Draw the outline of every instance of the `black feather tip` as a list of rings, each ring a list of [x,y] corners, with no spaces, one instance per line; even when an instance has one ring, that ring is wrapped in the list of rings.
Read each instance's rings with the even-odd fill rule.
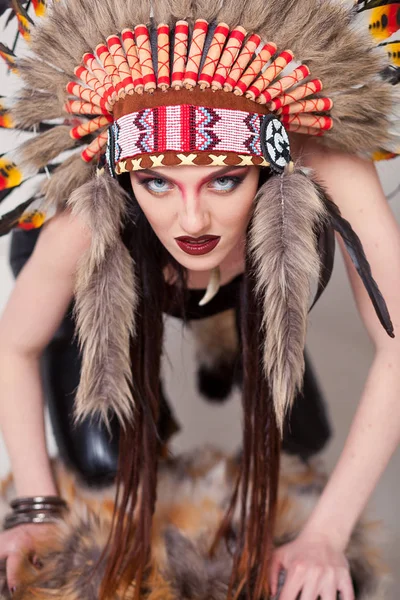
[[[345,245],[347,251],[361,279],[373,305],[378,318],[383,327],[391,338],[394,338],[394,329],[386,303],[372,275],[371,268],[364,251],[361,241],[347,220],[343,218],[338,207],[329,197],[324,189],[320,185],[315,184],[319,194],[328,212],[333,229],[339,233]]]
[[[32,197],[14,209],[3,215],[0,219],[0,237],[8,234],[17,224],[20,218],[28,207],[35,199]]]

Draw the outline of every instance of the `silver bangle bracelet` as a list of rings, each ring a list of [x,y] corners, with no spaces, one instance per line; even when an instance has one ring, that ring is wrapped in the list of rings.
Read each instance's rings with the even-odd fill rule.
[[[22,506],[27,506],[31,507],[38,504],[47,504],[53,506],[58,506],[67,507],[66,501],[58,496],[36,496],[34,497],[21,497],[17,498],[10,502],[10,506],[13,510],[21,507]]]
[[[32,523],[36,524],[49,523],[53,523],[63,519],[65,513],[68,509],[67,503],[62,498],[55,496],[38,496],[34,497],[26,497],[14,499],[10,504],[12,512],[5,516],[3,523],[3,529],[10,529],[19,525]]]
[[[50,515],[46,513],[37,513],[34,515],[24,514],[16,515],[13,513],[8,514],[4,519],[3,526],[4,530],[10,529],[23,524],[32,524],[54,523],[62,519],[62,514],[54,515]]]

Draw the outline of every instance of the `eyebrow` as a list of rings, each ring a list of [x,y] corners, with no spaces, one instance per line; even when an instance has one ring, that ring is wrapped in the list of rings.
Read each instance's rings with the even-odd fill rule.
[[[239,170],[248,171],[248,167],[244,166],[226,166],[216,171],[211,175],[205,177],[201,180],[201,184],[208,180],[217,178],[222,176],[232,171]],[[158,177],[175,184],[180,183],[173,179],[159,172],[155,171],[151,169],[143,169],[135,173],[138,177],[142,174],[149,175],[156,178]]]

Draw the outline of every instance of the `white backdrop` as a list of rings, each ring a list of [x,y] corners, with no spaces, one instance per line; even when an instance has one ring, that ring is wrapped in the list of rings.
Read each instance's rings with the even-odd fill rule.
[[[331,284],[312,313],[309,334],[308,346],[326,395],[335,430],[335,436],[325,454],[327,464],[330,468],[334,465],[346,436],[352,416],[355,410],[372,356],[372,349],[354,306],[341,257],[338,255]],[[237,447],[240,438],[241,418],[238,395],[222,406],[211,406],[199,398],[194,387],[194,369],[193,350],[189,334],[182,335],[181,323],[169,318],[167,325],[167,348],[164,364],[167,392],[184,430],[176,438],[175,449],[185,449],[206,442],[216,442],[224,448]],[[383,520],[386,532],[386,557],[393,570],[396,587],[393,591],[393,600],[400,597],[400,522],[397,511],[400,500],[399,474],[400,462],[400,453],[397,452],[382,479],[372,499],[370,509],[373,515]],[[12,280],[8,265],[8,240],[0,237],[0,311],[3,307],[12,287]],[[379,166],[385,192],[391,192],[400,182],[399,172],[400,158]],[[15,84],[6,73],[6,69],[0,64],[0,95],[8,95]],[[16,146],[16,137],[7,131],[0,130],[0,154]],[[0,445],[0,475],[8,470],[8,460],[4,446]],[[390,204],[400,220],[400,196],[396,196]],[[17,195],[19,199],[29,194],[29,189],[22,188]],[[49,448],[54,452],[54,445],[49,431]],[[11,208],[11,202],[7,200],[1,210]]]

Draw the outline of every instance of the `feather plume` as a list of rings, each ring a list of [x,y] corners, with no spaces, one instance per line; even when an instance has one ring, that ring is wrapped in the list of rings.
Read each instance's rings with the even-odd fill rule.
[[[28,56],[23,58],[19,59],[17,64],[19,72],[25,83],[33,90],[42,91],[55,96],[54,101],[60,94],[60,89],[63,93],[67,84],[71,79],[66,73],[54,68],[46,62]],[[59,102],[60,106],[63,103]]]
[[[0,56],[5,62],[10,70],[16,70],[16,57],[13,51],[2,43],[0,41]]]
[[[250,229],[249,246],[250,256],[255,269],[257,280],[256,292],[263,306],[264,352],[264,367],[270,386],[278,424],[282,430],[285,413],[292,403],[295,392],[301,387],[304,368],[304,351],[311,282],[318,279],[319,263],[316,234],[326,216],[324,206],[314,185],[300,168],[289,174],[288,168],[280,175],[271,177],[260,189],[256,198],[256,206]]]
[[[393,127],[388,127],[388,118],[400,101],[399,90],[388,83],[376,79],[365,86],[346,90],[342,93],[332,95],[333,105],[331,112],[334,122],[334,126],[324,141],[325,144],[352,153],[364,153],[368,154],[375,148],[386,147],[393,143],[394,134]],[[397,148],[400,143],[397,139]],[[398,96],[397,104],[395,100]]]
[[[374,307],[376,313],[380,322],[390,337],[394,338],[394,329],[386,303],[372,275],[371,268],[364,252],[361,241],[347,220],[342,217],[339,209],[336,204],[332,201],[322,187],[317,185],[318,192],[324,204],[329,215],[332,226],[340,235],[345,245],[347,251],[362,281]]]
[[[320,259],[320,270],[317,291],[310,309],[310,312],[317,302],[330,281],[334,266],[335,244],[335,238],[334,231],[329,221],[325,221],[322,226],[321,230],[318,237],[318,251]]]
[[[55,205],[57,207],[64,207],[69,197],[75,189],[79,188],[94,176],[95,168],[93,164],[83,161],[79,152],[72,155],[56,168],[50,178],[46,180],[43,186],[43,193],[47,204]]]
[[[132,419],[134,407],[131,390],[130,340],[134,332],[134,316],[137,304],[137,297],[133,261],[120,238],[120,230],[125,213],[126,195],[116,181],[105,175],[99,175],[74,192],[69,201],[72,211],[90,225],[92,236],[91,247],[84,255],[79,266],[76,283],[76,312],[79,340],[83,350],[81,378],[76,398],[75,415],[78,420],[96,415],[108,425],[111,416],[114,412],[122,424]]]
[[[240,23],[246,30],[259,33],[264,41],[273,41],[280,49],[291,48],[297,59],[309,67],[313,77],[323,80],[324,94],[333,99],[332,115],[335,127],[325,133],[319,142],[339,148],[371,155],[377,148],[397,149],[399,138],[398,91],[388,81],[384,81],[378,76],[389,64],[384,48],[376,48],[364,23],[358,22],[361,16],[356,15],[351,2],[341,2],[313,0],[276,0],[272,2],[257,0],[241,3],[237,0],[213,3],[208,0],[159,0],[154,9],[154,15],[170,22],[177,18],[204,18],[209,21],[224,20],[231,28]],[[85,52],[90,52],[110,35],[141,22],[150,23],[150,2],[103,0],[71,0],[53,3],[46,17],[39,23],[32,35],[33,58],[21,62],[22,75],[32,94],[35,117],[23,116],[23,107],[17,108],[22,121],[30,125],[43,119],[45,110],[40,108],[41,100],[45,101],[52,119],[63,115],[63,104],[66,98],[65,79],[74,80],[74,68],[79,65]],[[36,96],[38,92],[51,94],[54,99]]]
[[[323,144],[332,145],[351,152],[361,152],[371,154],[377,147],[384,147],[393,129],[390,114],[398,104],[396,87],[382,80],[378,75],[388,66],[388,59],[383,48],[376,48],[363,19],[355,13],[352,3],[314,0],[278,0],[271,2],[254,1],[249,15],[244,14],[243,26],[247,28],[253,14],[258,21],[254,28],[263,40],[272,40],[281,48],[289,48],[294,52],[295,58],[310,68],[313,78],[321,79],[325,95],[333,100],[332,115],[334,119],[334,127],[323,135],[319,141]],[[394,121],[400,122],[398,115]]]
[[[12,8],[16,15],[22,15],[31,25],[35,25],[28,13],[26,9],[19,0],[10,0],[10,3]]]
[[[16,189],[24,182],[21,182],[20,184],[10,188],[7,188],[0,190],[0,204]]]
[[[11,116],[16,126],[28,129],[33,127],[42,121],[54,119],[64,116],[70,116],[63,110],[63,106],[54,95],[39,91],[26,88],[21,91],[18,99],[11,110]]]
[[[150,24],[150,18],[152,9],[150,0],[145,0],[142,2],[138,2],[135,0],[128,0],[125,2],[117,3],[110,0],[111,8],[114,13],[117,27],[117,30],[121,31],[126,28],[132,28],[134,25],[142,23],[148,25]]]
[[[192,0],[169,0],[171,13],[177,20],[183,19],[184,20],[191,20],[193,13],[193,4]]]
[[[22,166],[27,165],[36,167],[38,169],[47,165],[52,160],[65,151],[72,148],[76,145],[76,141],[70,136],[70,127],[66,126],[59,126],[43,134],[34,137],[26,142],[20,147],[21,157],[20,162]]]
[[[243,15],[244,5],[240,0],[224,0],[221,7],[216,19],[219,22],[226,22],[231,29],[239,25],[242,25],[242,21],[246,17]]]
[[[24,202],[12,210],[5,214],[0,217],[0,236],[3,236],[9,233],[18,222],[20,218],[29,206],[33,202],[35,198],[33,197],[28,200]]]
[[[208,0],[196,0],[193,4],[193,19],[195,20],[200,18],[204,19],[209,23],[215,20],[219,10],[219,2],[211,2]]]

